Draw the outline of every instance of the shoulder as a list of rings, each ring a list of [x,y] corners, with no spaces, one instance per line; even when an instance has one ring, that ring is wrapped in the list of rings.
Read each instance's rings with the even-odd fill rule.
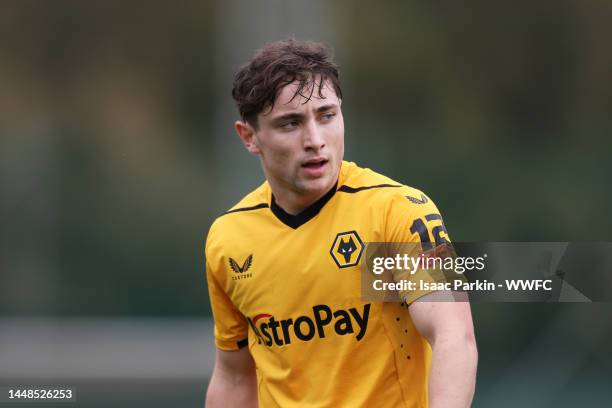
[[[422,191],[414,187],[407,185],[367,168],[362,168],[351,162],[345,162],[342,168],[343,172],[338,192],[343,193],[356,199],[362,199],[368,202],[368,206],[378,205],[386,207],[394,205],[398,205],[401,207],[409,208],[433,205],[432,200]]]
[[[230,214],[239,213],[246,213],[260,209],[269,207],[269,200],[270,190],[269,185],[266,181],[257,188],[245,196],[237,203],[218,217],[217,219],[221,219]]]
[[[206,241],[206,252],[212,251],[219,244],[236,235],[237,231],[243,229],[245,224],[256,222],[258,218],[262,216],[262,210],[269,208],[269,197],[270,191],[268,183],[264,183],[241,199],[240,201],[216,218],[210,227]]]
[[[350,200],[350,205],[355,205],[365,210],[369,220],[378,220],[382,235],[380,238],[381,242],[419,242],[426,247],[435,240],[436,244],[451,241],[439,210],[431,198],[419,189],[399,182],[368,169],[354,169],[346,177],[343,185],[348,187],[338,189],[347,191],[346,200]]]

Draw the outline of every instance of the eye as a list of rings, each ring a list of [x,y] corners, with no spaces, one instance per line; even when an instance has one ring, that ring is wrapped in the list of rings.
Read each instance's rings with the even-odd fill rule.
[[[298,127],[299,124],[298,121],[292,120],[293,121],[286,122],[280,125],[279,128],[283,130],[292,130]]]
[[[322,121],[327,122],[331,120],[336,114],[333,112],[328,112],[321,115],[321,117]]]

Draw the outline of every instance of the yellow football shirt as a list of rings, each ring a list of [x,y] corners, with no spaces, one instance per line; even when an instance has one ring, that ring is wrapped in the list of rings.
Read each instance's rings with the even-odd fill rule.
[[[416,330],[411,320],[406,303],[368,302],[361,299],[360,263],[366,242],[419,242],[425,247],[448,238],[438,210],[432,201],[421,192],[349,162],[343,162],[337,185],[318,201],[299,215],[290,215],[277,206],[267,182],[248,195],[235,206],[215,220],[209,232],[205,248],[208,286],[215,325],[216,346],[226,351],[248,346],[257,367],[259,403],[261,407],[354,407],[365,406],[388,407],[427,407],[428,372],[431,350],[427,342]],[[425,293],[417,293],[409,302]]]

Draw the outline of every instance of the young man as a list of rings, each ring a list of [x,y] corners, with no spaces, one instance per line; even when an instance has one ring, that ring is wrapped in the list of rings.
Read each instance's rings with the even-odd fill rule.
[[[266,181],[213,223],[206,242],[207,279],[215,324],[216,361],[206,400],[208,407],[310,407],[469,407],[474,392],[477,355],[469,302],[434,302],[437,293],[416,292],[402,303],[363,301],[359,265],[365,242],[446,242],[447,237],[437,208],[423,193],[344,160],[344,128],[338,72],[325,45],[288,39],[266,45],[235,76],[233,94],[242,118],[234,126],[246,149],[260,158]]]

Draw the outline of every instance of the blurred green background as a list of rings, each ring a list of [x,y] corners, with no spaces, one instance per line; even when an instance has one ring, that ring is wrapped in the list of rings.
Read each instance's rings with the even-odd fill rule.
[[[176,1],[7,1],[2,1],[0,16],[0,363],[0,385],[62,382],[79,385],[78,406],[201,406],[213,353],[202,246],[212,220],[264,180],[258,162],[242,148],[231,126],[237,115],[230,96],[232,73],[264,43],[289,36],[332,44],[341,70],[347,147],[346,158],[427,192],[438,203],[453,241],[610,241],[612,198],[612,3],[604,1],[499,1],[437,2],[415,1]],[[481,356],[475,407],[601,407],[610,406],[612,307],[608,304],[492,304],[472,306]],[[76,347],[82,359],[66,365]],[[168,349],[180,356],[159,361]],[[36,360],[33,350],[49,360]]]

